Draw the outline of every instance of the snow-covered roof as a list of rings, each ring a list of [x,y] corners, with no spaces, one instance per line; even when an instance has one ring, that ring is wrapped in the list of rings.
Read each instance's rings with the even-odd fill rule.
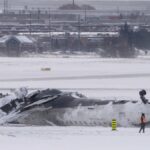
[[[14,38],[18,41],[23,44],[24,43],[29,44],[33,44],[31,43],[35,42],[26,36],[22,35],[6,35],[0,38],[0,43],[5,43],[11,39],[12,38]]]

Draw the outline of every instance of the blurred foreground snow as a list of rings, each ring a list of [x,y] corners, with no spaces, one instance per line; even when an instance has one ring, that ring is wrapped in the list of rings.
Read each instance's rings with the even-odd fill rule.
[[[139,134],[138,132],[139,128],[118,128],[118,131],[111,131],[111,128],[91,127],[0,127],[0,146],[2,150],[101,150],[111,150],[109,149],[116,150],[142,150],[140,149],[147,150],[150,145],[149,138],[150,140],[150,129],[146,129],[146,133],[144,135],[143,133]]]

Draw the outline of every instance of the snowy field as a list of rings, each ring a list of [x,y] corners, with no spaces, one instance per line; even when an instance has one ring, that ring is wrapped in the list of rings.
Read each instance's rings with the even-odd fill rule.
[[[150,63],[150,58],[145,58],[143,57],[135,59],[106,59],[91,57],[78,57],[66,58],[49,57],[45,58],[0,58],[0,90],[4,91],[12,88],[27,87],[31,89],[46,88],[57,88],[62,90],[73,91],[77,91],[82,93],[90,97],[101,97],[122,98],[139,99],[138,91],[143,88],[149,90],[150,88],[150,71],[149,67]],[[50,71],[42,71],[43,68],[50,68]]]
[[[149,143],[150,133],[150,129],[147,129],[145,134],[141,133],[140,135],[138,132],[138,128],[118,128],[118,131],[111,131],[111,128],[91,127],[0,127],[0,146],[2,150],[139,150],[143,149],[144,150],[148,150],[148,147],[150,147],[150,141]]]
[[[148,93],[147,98],[150,98],[150,71],[149,67],[150,63],[150,57],[141,57],[134,59],[106,59],[91,57],[81,57],[61,58],[53,57],[39,58],[35,57],[33,58],[0,58],[0,88],[1,92],[8,92],[10,89],[22,87],[27,87],[31,90],[45,88],[57,88],[66,91],[77,91],[89,97],[102,98],[114,98],[118,99],[123,98],[140,100],[138,93],[140,89],[146,89]],[[147,150],[150,145],[150,128],[146,128],[146,134],[138,134],[139,127],[135,128],[118,128],[118,131],[112,132],[110,127],[105,128],[99,127],[58,127],[54,126],[50,127],[26,127],[22,126],[20,127],[0,126],[0,146],[2,150],[78,150],[142,150],[140,149]],[[50,71],[43,71],[44,68],[50,68]]]

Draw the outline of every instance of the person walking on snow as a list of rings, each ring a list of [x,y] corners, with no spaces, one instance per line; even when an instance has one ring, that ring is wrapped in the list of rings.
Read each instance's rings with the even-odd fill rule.
[[[140,124],[141,126],[139,132],[140,134],[143,129],[143,134],[145,132],[145,128],[146,122],[145,114],[143,112],[140,119]]]

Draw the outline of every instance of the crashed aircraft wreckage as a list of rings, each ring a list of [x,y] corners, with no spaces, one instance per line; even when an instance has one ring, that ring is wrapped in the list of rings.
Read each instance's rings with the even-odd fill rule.
[[[147,105],[142,104],[135,100],[108,100],[92,99],[88,98],[81,94],[77,93],[67,92],[63,92],[59,90],[55,89],[38,90],[29,94],[26,88],[22,88],[15,92],[15,97],[8,95],[1,98],[0,109],[0,124],[11,123],[15,124],[36,125],[82,125],[86,126],[105,125],[105,126],[110,125],[111,119],[115,118],[118,120],[118,124],[122,126],[134,125],[138,125],[138,118],[140,113],[144,111],[148,111],[147,113],[149,113],[148,109],[147,109]],[[135,120],[130,121],[131,115],[136,115],[133,117],[137,117],[137,121]],[[135,108],[136,110],[138,106],[141,109],[135,112]],[[128,124],[123,122],[126,122],[122,120],[128,120]],[[126,109],[129,107],[129,110]]]

